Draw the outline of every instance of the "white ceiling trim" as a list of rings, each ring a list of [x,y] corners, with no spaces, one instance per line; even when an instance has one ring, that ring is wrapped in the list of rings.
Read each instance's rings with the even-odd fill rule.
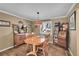
[[[66,16],[60,16],[58,17],[54,17],[51,19],[43,19],[46,20],[58,19],[68,17]],[[31,21],[36,21],[34,20],[33,20]]]
[[[71,11],[71,9],[72,11],[76,4],[77,3],[75,3],[73,4],[72,5],[68,11],[66,15],[67,17]]]
[[[64,18],[68,16],[60,16],[59,17],[55,17],[52,19]]]
[[[0,10],[0,12],[13,16],[23,19],[25,19],[31,21],[33,21],[31,19],[27,19],[23,17],[19,16],[16,15],[6,11],[2,10]]]

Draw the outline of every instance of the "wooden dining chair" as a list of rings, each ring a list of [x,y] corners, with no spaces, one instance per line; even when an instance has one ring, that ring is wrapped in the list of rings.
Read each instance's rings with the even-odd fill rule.
[[[48,55],[48,41],[47,40],[45,41],[41,44],[37,46],[37,53],[40,49],[42,53],[45,57],[46,56]]]

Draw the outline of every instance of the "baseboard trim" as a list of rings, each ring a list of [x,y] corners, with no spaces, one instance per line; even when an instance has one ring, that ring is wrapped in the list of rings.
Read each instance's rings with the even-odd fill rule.
[[[49,41],[48,43],[52,43],[53,44],[52,40],[51,42]]]
[[[15,46],[13,46],[0,50],[0,52],[2,52],[9,49],[13,48]]]
[[[73,56],[73,54],[70,49],[71,48],[68,48],[70,55]]]

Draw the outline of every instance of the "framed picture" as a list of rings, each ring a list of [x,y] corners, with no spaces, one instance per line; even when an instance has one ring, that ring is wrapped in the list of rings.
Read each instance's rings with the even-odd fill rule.
[[[69,23],[69,29],[72,30],[76,30],[76,11],[70,16]]]
[[[0,20],[0,26],[3,27],[9,27],[10,25],[10,21],[8,21]]]
[[[42,22],[42,24],[40,26],[40,33],[43,34],[44,34],[51,31],[52,23],[51,21],[44,21],[46,22]]]

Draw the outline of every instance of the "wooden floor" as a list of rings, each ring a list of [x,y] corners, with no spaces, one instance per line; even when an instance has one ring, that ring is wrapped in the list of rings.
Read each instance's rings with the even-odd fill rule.
[[[29,49],[33,47],[30,45],[28,49],[26,44],[24,44],[22,45],[15,48],[10,49],[3,52],[0,52],[0,56],[26,56],[27,53],[33,49]],[[49,56],[67,56],[66,51],[62,48],[59,47],[52,44],[49,44],[48,55]],[[42,53],[40,52],[37,53],[38,56],[42,56]]]

